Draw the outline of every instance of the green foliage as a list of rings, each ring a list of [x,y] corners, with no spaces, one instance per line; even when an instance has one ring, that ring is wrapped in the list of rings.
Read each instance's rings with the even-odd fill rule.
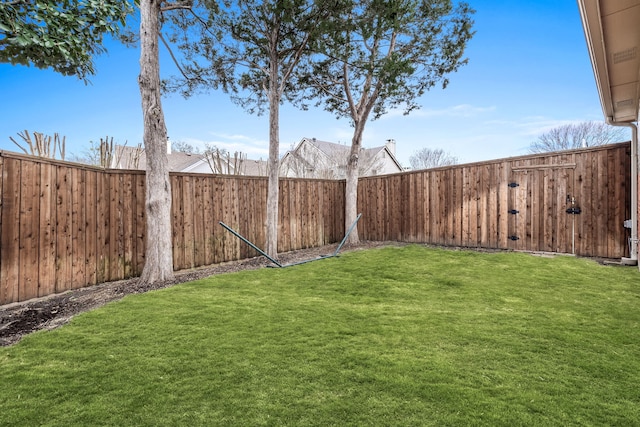
[[[226,0],[221,2],[203,1],[207,13],[201,15],[202,9],[181,13],[171,17],[174,28],[181,30],[170,36],[170,41],[178,44],[184,58],[179,66],[182,78],[163,83],[167,90],[180,92],[186,97],[197,91],[221,88],[230,95],[232,100],[240,105],[251,114],[260,114],[269,109],[269,153],[267,170],[268,178],[266,232],[266,252],[272,256],[277,256],[278,209],[279,131],[279,108],[284,99],[292,97],[301,89],[291,83],[291,77],[301,58],[309,54],[309,47],[313,40],[321,35],[322,21],[336,11],[337,0],[246,0],[232,1]]]
[[[298,84],[307,90],[300,102],[306,109],[308,101],[324,107],[339,117],[345,117],[357,122],[367,120],[371,111],[377,119],[390,108],[403,108],[406,115],[419,106],[415,100],[437,84],[447,87],[448,75],[467,63],[467,59],[463,58],[465,48],[473,33],[471,16],[474,12],[464,1],[454,6],[450,0],[355,0],[351,8],[327,23],[324,28],[326,34],[314,44],[313,49],[319,54],[308,58],[302,71],[298,76]]]
[[[169,18],[175,30],[168,40],[177,44],[182,56],[180,66],[182,75],[164,82],[166,90],[179,92],[185,97],[203,91],[220,88],[229,93],[233,100],[251,113],[263,113],[271,97],[279,104],[283,97],[297,89],[288,82],[301,57],[308,54],[308,44],[320,35],[321,21],[335,11],[336,0],[271,0],[267,1],[241,0],[217,2],[204,1],[199,8],[174,14]]]
[[[318,425],[477,425],[636,425],[640,415],[637,385],[640,380],[640,326],[638,274],[637,269],[605,267],[588,260],[561,256],[552,259],[513,253],[488,254],[413,246],[346,253],[341,256],[285,269],[267,269],[218,276],[143,295],[137,295],[80,316],[59,330],[36,333],[13,347],[0,349],[0,425]]]
[[[92,56],[104,52],[103,39],[104,34],[117,34],[120,26],[124,25],[126,16],[133,11],[132,2],[125,0],[81,0],[77,1],[63,0],[54,1],[36,0],[11,0],[0,3],[0,62],[7,62],[12,64],[33,65],[39,68],[50,68],[64,75],[74,75],[86,81],[89,75],[95,74]]]

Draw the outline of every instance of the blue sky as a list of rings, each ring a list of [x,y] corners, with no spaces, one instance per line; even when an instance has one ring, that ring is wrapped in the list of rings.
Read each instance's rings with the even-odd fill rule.
[[[410,154],[424,147],[444,150],[457,157],[463,163],[523,155],[539,134],[561,124],[602,119],[602,113],[587,50],[576,0],[469,0],[475,10],[475,35],[467,50],[468,64],[452,75],[447,89],[434,88],[421,98],[422,108],[406,116],[394,112],[367,124],[363,142],[366,147],[382,146],[387,139],[396,139],[397,156],[402,164],[408,166]],[[80,154],[89,147],[89,142],[109,136],[119,143],[138,144],[142,139],[142,116],[137,83],[139,52],[116,44],[108,44],[109,53],[96,58],[97,72],[89,86],[73,77],[63,77],[47,70],[0,64],[0,91],[3,101],[0,107],[0,150],[19,151],[8,138],[19,140],[17,133],[26,130],[66,136],[67,153]],[[187,142],[199,147],[209,143],[234,151],[243,151],[251,158],[267,158],[268,116],[251,116],[230,101],[222,91],[185,99],[178,95],[164,96],[163,105],[170,139]],[[352,130],[348,122],[320,109],[302,112],[286,104],[281,110],[280,143],[282,153],[305,136],[333,142],[350,143]],[[164,51],[161,60],[161,74],[172,74],[170,59]]]

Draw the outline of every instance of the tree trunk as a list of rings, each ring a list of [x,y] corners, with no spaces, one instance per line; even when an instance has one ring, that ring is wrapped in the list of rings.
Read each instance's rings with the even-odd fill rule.
[[[357,195],[359,172],[359,158],[361,151],[361,142],[364,129],[364,121],[355,121],[355,126],[350,153],[346,168],[345,208],[345,233],[357,218]],[[357,226],[352,231],[346,243],[350,245],[357,244],[360,242]]]
[[[277,249],[278,237],[278,216],[279,210],[278,206],[279,192],[279,103],[280,97],[277,91],[277,84],[278,74],[277,61],[273,60],[271,62],[269,96],[269,155],[267,168],[268,172],[267,206],[266,225],[266,253],[273,258],[277,258],[278,248]]]
[[[158,43],[160,6],[162,0],[140,0],[140,36],[141,50],[139,84],[141,95],[144,125],[143,138],[146,156],[146,198],[145,203],[146,225],[146,240],[145,263],[141,277],[142,281],[148,283],[173,279],[173,265],[171,223],[171,193],[167,155],[167,132],[161,104]]]

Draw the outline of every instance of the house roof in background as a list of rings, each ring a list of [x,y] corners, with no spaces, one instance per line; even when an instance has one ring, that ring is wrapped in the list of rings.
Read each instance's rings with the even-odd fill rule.
[[[350,151],[350,146],[324,141],[318,140],[314,138],[303,138],[302,142],[305,140],[314,145],[324,153],[330,156],[346,154]]]
[[[347,156],[352,146],[347,145],[318,140],[314,138],[307,138],[303,138],[294,151],[298,149],[302,143],[306,141],[314,145],[324,153],[330,157],[339,156]],[[400,170],[402,170],[402,166],[396,158],[394,153],[390,151],[387,145],[370,148],[362,148],[362,160],[367,161],[373,158],[381,151],[386,150],[388,154],[397,165]]]
[[[204,155],[195,153],[191,154],[177,151],[167,154],[169,169],[172,172],[189,172],[207,162]],[[136,168],[135,158],[139,149],[135,147],[121,146],[117,146],[117,156],[118,162],[116,166],[123,169],[135,169],[146,170],[146,156],[143,149],[139,154],[139,160]],[[266,176],[267,162],[263,160],[244,159],[243,174],[249,176]]]
[[[137,169],[146,170],[146,154],[143,150],[138,153],[139,148],[124,146],[117,146],[117,165],[124,169]],[[206,160],[201,154],[189,154],[181,152],[173,152],[167,155],[169,170],[177,172],[184,171],[188,171]],[[135,159],[136,155],[139,155],[137,166],[137,168]]]
[[[267,161],[263,160],[259,160],[245,159],[243,163],[244,171],[244,175],[249,176],[267,176]]]

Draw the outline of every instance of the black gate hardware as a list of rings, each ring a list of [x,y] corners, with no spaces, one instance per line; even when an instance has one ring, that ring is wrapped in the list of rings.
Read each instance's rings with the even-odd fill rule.
[[[514,235],[510,236],[509,235],[509,239],[513,241],[519,240],[519,237]]]
[[[573,207],[569,208],[565,211],[569,214],[574,214],[572,215],[580,214],[581,212],[581,208],[579,207]]]
[[[518,183],[514,182],[510,182],[508,185],[508,187],[513,188],[518,187],[519,185]]]
[[[514,215],[519,213],[519,211],[515,209],[511,209],[507,212],[510,214],[514,214]]]

